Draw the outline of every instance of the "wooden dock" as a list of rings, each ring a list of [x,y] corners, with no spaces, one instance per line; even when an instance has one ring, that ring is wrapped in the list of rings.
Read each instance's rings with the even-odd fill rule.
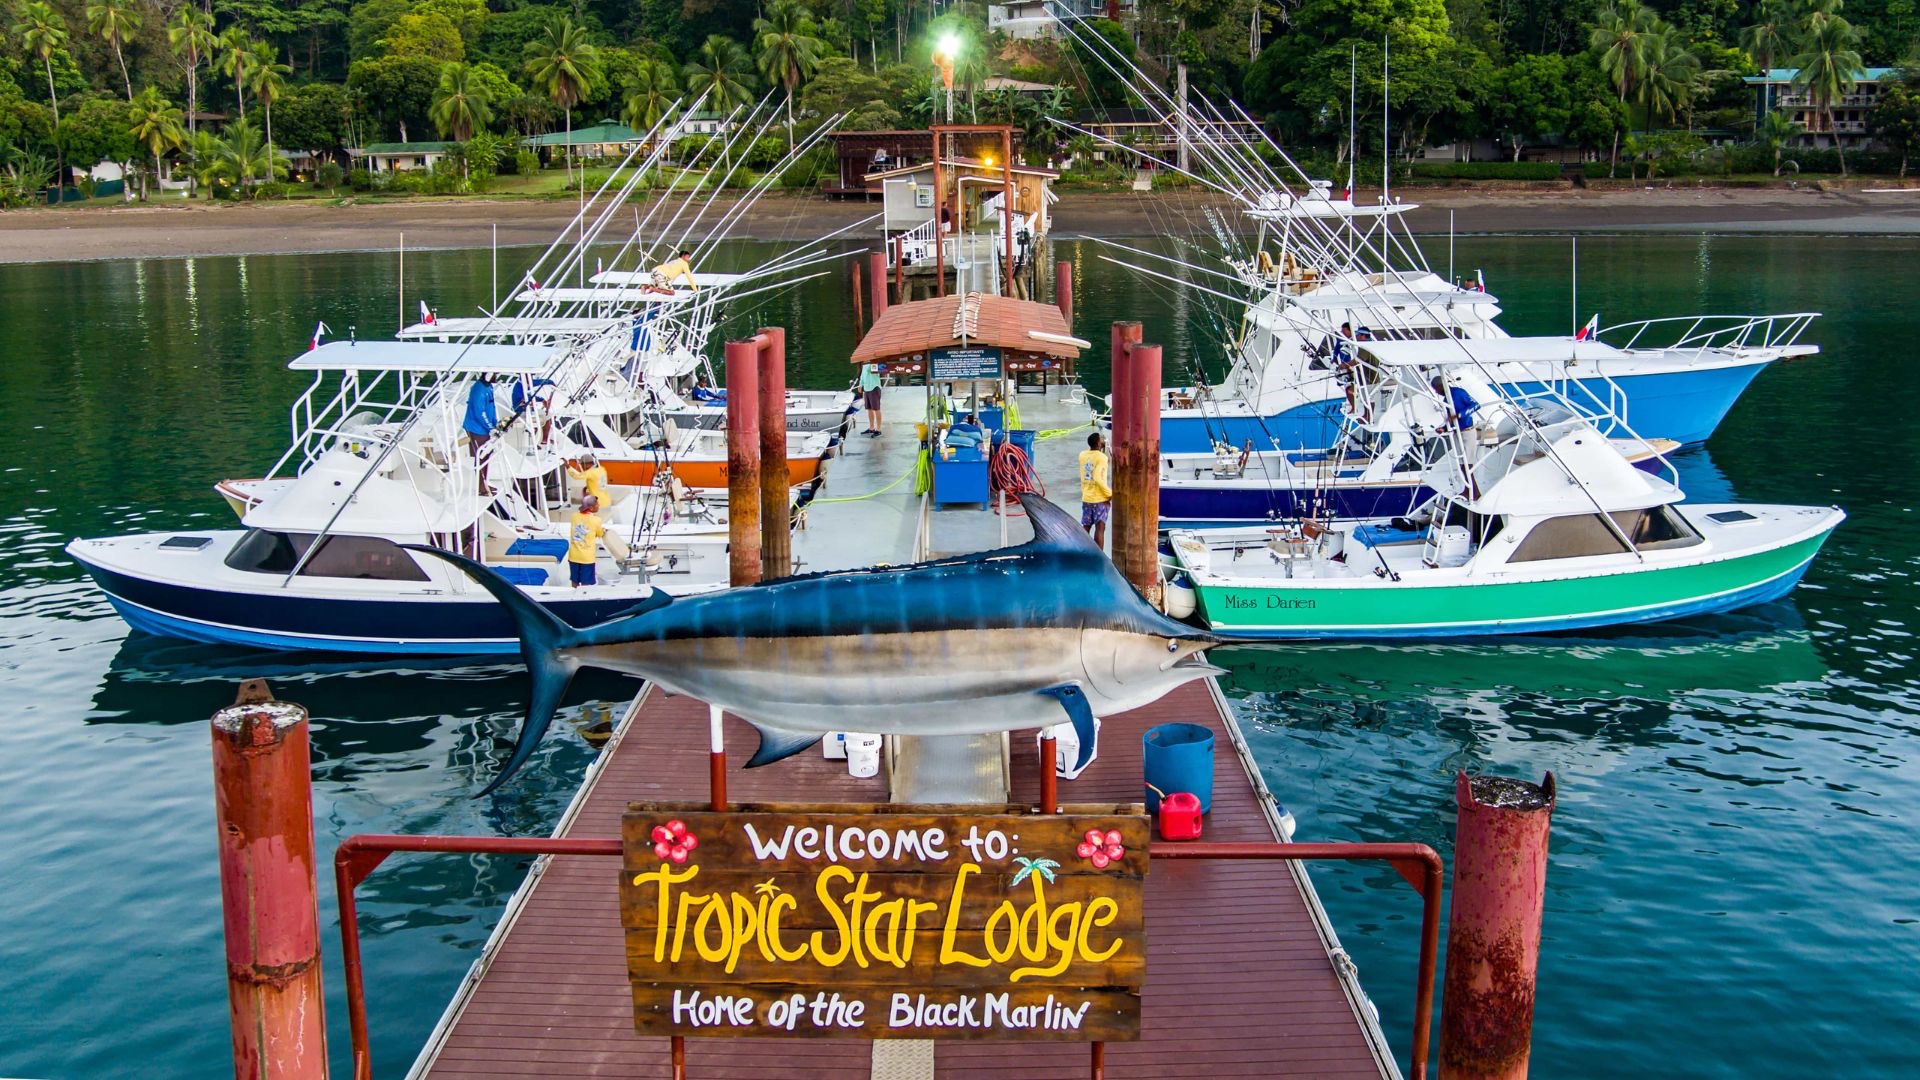
[[[1300,864],[1267,862],[1157,862],[1147,879],[1148,967],[1140,1041],[1107,1046],[1106,1067],[1113,1077],[1400,1076]],[[670,1072],[668,1039],[636,1036],[619,914],[616,859],[570,856],[540,860],[528,877],[412,1068],[416,1077],[666,1077]],[[1217,687],[1210,680],[1185,686],[1153,705],[1104,721],[1098,760],[1079,779],[1059,785],[1062,802],[1132,802],[1141,800],[1141,735],[1150,726],[1175,720],[1204,724],[1215,732],[1216,790],[1205,839],[1265,842],[1279,837],[1273,805]],[[555,833],[571,837],[617,837],[628,801],[705,799],[707,708],[697,701],[646,691],[637,699]],[[835,1040],[689,1040],[686,1073],[695,1078],[871,1077],[912,1074],[877,1069],[870,1042]],[[751,727],[729,718],[730,797],[737,801],[884,802],[886,775],[859,781],[815,750],[749,773],[738,768],[757,738]],[[934,1043],[933,1073],[941,1077],[1086,1076],[1090,1053],[1084,1044],[957,1042]],[[1016,732],[1012,744],[1014,800],[1038,803],[1040,770],[1032,732]]]

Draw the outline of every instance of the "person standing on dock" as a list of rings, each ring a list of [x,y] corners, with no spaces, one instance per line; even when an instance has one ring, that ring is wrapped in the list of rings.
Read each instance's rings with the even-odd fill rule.
[[[881,384],[882,380],[879,364],[867,364],[862,366],[859,378],[859,386],[867,415],[868,427],[862,433],[870,437],[879,437],[881,433],[882,414],[881,409]]]
[[[1081,522],[1095,541],[1096,545],[1104,549],[1106,541],[1106,527],[1110,517],[1112,493],[1110,478],[1110,461],[1105,449],[1104,435],[1096,431],[1088,436],[1088,448],[1078,456],[1082,496]]]
[[[492,494],[486,483],[485,469],[482,459],[484,449],[498,427],[497,406],[493,384],[490,374],[481,373],[470,386],[462,428],[468,436],[468,446],[475,462],[478,493],[483,496]]]

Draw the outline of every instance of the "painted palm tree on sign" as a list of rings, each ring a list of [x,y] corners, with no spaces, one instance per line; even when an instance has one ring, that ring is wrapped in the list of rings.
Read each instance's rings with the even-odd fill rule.
[[[290,65],[278,63],[276,50],[266,42],[255,42],[253,48],[252,66],[247,78],[248,84],[257,102],[262,105],[264,112],[266,148],[271,152],[274,145],[272,126],[272,104],[284,93],[287,78],[293,73]]]
[[[687,62],[684,68],[687,93],[696,96],[706,92],[708,108],[724,113],[752,101],[751,66],[746,52],[740,44],[723,35],[710,35],[701,46],[695,59]]]
[[[765,17],[754,19],[754,47],[759,72],[769,83],[782,86],[786,94],[785,109],[790,148],[793,143],[793,99],[799,85],[811,77],[827,47],[817,36],[818,28],[808,13],[794,0],[776,0],[768,8]]]
[[[1842,138],[1834,128],[1833,104],[1855,88],[1862,65],[1858,33],[1847,21],[1836,14],[1809,20],[1800,48],[1792,63],[1797,68],[1794,83],[1807,93],[1819,118],[1816,130],[1824,130],[1832,136],[1843,177],[1848,174]]]
[[[148,149],[153,158],[153,182],[158,183],[161,173],[162,157],[166,151],[186,146],[187,138],[181,123],[181,110],[166,100],[157,87],[148,85],[130,104],[130,133],[134,139]],[[143,190],[142,196],[143,202],[150,197],[150,190]]]
[[[588,39],[586,30],[569,18],[561,16],[549,21],[540,36],[528,42],[526,68],[529,77],[565,114],[567,144],[564,148],[568,176],[571,180],[571,111],[590,91],[598,70],[598,52]]]
[[[85,13],[89,32],[108,42],[112,48],[123,76],[123,83],[130,103],[135,100],[123,52],[123,43],[127,36],[138,32],[142,24],[142,15],[130,0],[93,0],[86,6]]]
[[[1599,62],[1602,71],[1614,85],[1623,104],[1635,93],[1645,74],[1655,20],[1654,14],[1634,0],[1618,0],[1601,11],[1589,39],[1589,45],[1600,53]],[[1616,127],[1610,160],[1609,177],[1617,166],[1620,132]]]
[[[470,66],[463,62],[449,62],[441,67],[438,85],[429,109],[429,117],[443,137],[465,143],[492,122],[493,116],[489,94],[484,84],[475,77]]]
[[[22,7],[20,17],[13,27],[13,32],[27,49],[42,60],[48,83],[54,125],[58,125],[60,118],[58,100],[51,63],[51,56],[54,51],[64,48],[68,40],[68,32],[61,16],[43,0],[34,0]]]
[[[662,120],[678,96],[678,79],[671,66],[661,59],[643,60],[627,84],[623,119],[630,127],[641,132],[649,131]]]
[[[198,134],[198,71],[216,52],[219,42],[213,31],[213,17],[193,4],[185,4],[177,11],[168,27],[167,34],[171,49],[184,65],[188,91],[187,120],[189,139]]]

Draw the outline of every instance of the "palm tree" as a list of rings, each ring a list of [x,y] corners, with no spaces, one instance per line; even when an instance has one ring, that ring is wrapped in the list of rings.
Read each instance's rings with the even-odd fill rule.
[[[1847,21],[1836,14],[1823,14],[1817,11],[1810,19],[1798,53],[1791,62],[1797,69],[1793,83],[1808,92],[1820,121],[1819,126],[1832,136],[1843,176],[1848,175],[1842,140],[1833,125],[1832,108],[1834,102],[1854,89],[1863,64],[1858,48],[1860,35]]]
[[[567,140],[565,149],[568,177],[571,181],[571,111],[589,91],[597,71],[597,50],[588,40],[586,30],[563,15],[548,21],[542,36],[527,43],[526,70],[533,83],[550,97],[565,112]]]
[[[293,73],[290,65],[277,62],[277,52],[269,43],[259,42],[253,46],[252,67],[247,79],[248,85],[264,108],[266,149],[271,153],[274,145],[272,130],[272,104],[285,90],[287,77]]]
[[[473,77],[472,69],[464,62],[449,62],[442,66],[438,85],[429,110],[429,117],[443,136],[458,142],[467,142],[476,131],[483,130],[493,119],[490,100],[485,86]]]
[[[20,19],[12,29],[27,49],[42,59],[48,82],[53,121],[57,125],[60,120],[57,95],[51,64],[51,53],[65,46],[68,40],[68,31],[60,15],[43,0],[33,0],[22,8]]]
[[[257,174],[263,174],[270,179],[285,171],[284,163],[264,142],[261,135],[242,117],[227,126],[224,137],[215,144],[213,163],[216,174],[241,183],[249,182]]]
[[[1756,141],[1772,150],[1774,163],[1773,174],[1777,178],[1781,173],[1783,148],[1801,130],[1801,126],[1784,112],[1770,109],[1756,126],[1755,133]]]
[[[105,40],[112,46],[123,75],[123,80],[130,104],[134,99],[122,46],[127,35],[137,32],[142,24],[142,16],[129,0],[91,0],[86,7],[85,12],[89,32]]]
[[[1636,90],[1644,75],[1654,21],[1654,14],[1634,0],[1618,0],[1602,10],[1590,35],[1590,46],[1601,53],[1599,63],[1602,71],[1613,82],[1623,105],[1628,99],[1629,93]],[[1609,169],[1610,178],[1617,166],[1620,132],[1616,127]]]
[[[1764,74],[1771,69],[1774,59],[1789,51],[1793,14],[1786,0],[1760,0],[1754,11],[1754,23],[1740,30],[1739,45],[1754,61]]]
[[[195,190],[204,191],[209,189],[219,172],[219,154],[221,141],[212,131],[195,131],[188,138],[189,177],[193,183]]]
[[[1668,24],[1656,21],[1654,30],[1649,33],[1644,72],[1641,84],[1641,102],[1646,111],[1649,128],[1655,115],[1663,114],[1672,122],[1691,96],[1694,73],[1700,68],[1699,60],[1679,39],[1678,32]]]
[[[697,58],[684,64],[684,75],[688,93],[697,96],[706,92],[708,108],[723,112],[752,101],[750,66],[746,52],[739,43],[723,35],[714,34],[708,36],[699,49]]]
[[[790,148],[793,143],[793,98],[800,84],[811,77],[826,46],[816,35],[817,28],[811,17],[793,0],[773,0],[764,18],[756,18],[752,25],[755,32],[754,46],[758,71],[771,83],[779,83],[786,91],[785,106]]]
[[[187,121],[190,138],[198,134],[197,123],[198,110],[197,75],[199,67],[213,55],[219,42],[213,32],[213,19],[211,15],[191,4],[185,4],[178,10],[168,28],[167,32],[171,49],[185,61],[188,95]]]
[[[236,117],[241,120],[245,118],[244,98],[245,86],[254,62],[253,43],[243,29],[236,25],[223,32],[217,40],[217,47],[220,51],[219,67],[222,72],[233,79],[236,92]]]
[[[670,65],[659,59],[643,61],[626,87],[627,94],[623,119],[630,127],[643,132],[653,129],[667,113],[678,94],[678,81]]]
[[[130,134],[152,153],[154,164],[153,179],[156,184],[160,179],[162,155],[168,150],[185,146],[186,136],[181,124],[182,111],[166,100],[157,87],[148,85],[130,105]],[[143,192],[143,202],[150,196],[150,190]]]

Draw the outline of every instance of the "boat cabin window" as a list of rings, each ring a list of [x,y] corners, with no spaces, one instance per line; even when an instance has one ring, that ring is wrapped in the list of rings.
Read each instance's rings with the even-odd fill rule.
[[[1625,553],[1627,548],[1598,513],[1551,518],[1541,521],[1525,536],[1508,560],[1514,563]]]
[[[1639,550],[1655,550],[1687,547],[1701,542],[1701,537],[1682,517],[1669,506],[1662,505],[1644,510],[1613,512],[1613,519]]]
[[[301,570],[299,576],[401,581],[429,581],[427,573],[398,545],[384,538],[342,535],[327,537]],[[285,533],[254,529],[240,540],[224,561],[229,568],[245,572],[285,574],[293,570],[313,539],[313,534]]]

